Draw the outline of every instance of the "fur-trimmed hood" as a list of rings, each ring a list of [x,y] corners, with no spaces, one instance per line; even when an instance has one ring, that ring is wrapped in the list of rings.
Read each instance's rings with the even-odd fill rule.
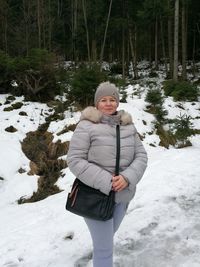
[[[116,158],[116,125],[121,123],[120,128],[120,167],[119,172],[128,182],[128,187],[120,191],[115,193],[115,203],[128,203],[133,197],[135,193],[137,183],[140,181],[147,165],[147,154],[137,133],[137,130],[132,122],[131,115],[126,112],[121,110],[115,115],[106,115],[102,113],[97,109],[93,107],[88,107],[82,112],[81,120],[78,124],[71,139],[67,157],[67,162],[71,172],[84,183],[91,187],[95,188],[108,195],[112,188],[112,177],[115,172]]]
[[[127,112],[123,110],[117,111],[117,114],[115,115],[105,115],[100,111],[94,107],[93,106],[89,106],[83,110],[81,115],[80,120],[88,120],[95,123],[100,123],[105,117],[110,118],[114,118],[112,119],[120,121],[120,124],[123,125],[128,125],[133,123],[131,115]]]

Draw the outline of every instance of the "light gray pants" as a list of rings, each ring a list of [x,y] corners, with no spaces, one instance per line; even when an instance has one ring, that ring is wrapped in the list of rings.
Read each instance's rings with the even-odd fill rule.
[[[115,205],[114,214],[112,219],[105,221],[99,221],[91,219],[85,218],[84,218],[86,223],[88,227],[92,238],[93,244],[93,267],[112,267],[113,265],[113,240],[115,232],[117,231],[125,215],[127,207],[127,204],[121,203]]]

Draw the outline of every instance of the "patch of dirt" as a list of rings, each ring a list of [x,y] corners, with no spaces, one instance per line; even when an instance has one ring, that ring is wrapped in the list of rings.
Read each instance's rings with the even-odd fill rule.
[[[55,184],[60,176],[61,174],[61,170],[67,167],[67,163],[66,160],[60,159],[60,157],[67,154],[69,143],[68,141],[63,143],[62,144],[60,140],[54,143],[53,140],[53,134],[46,130],[47,127],[39,127],[37,131],[27,133],[26,137],[21,144],[22,149],[25,154],[30,160],[30,168],[29,175],[33,175],[35,174],[40,176],[38,183],[38,189],[29,199],[21,198],[18,201],[19,204],[38,201],[43,199],[53,194],[55,194],[61,191]]]

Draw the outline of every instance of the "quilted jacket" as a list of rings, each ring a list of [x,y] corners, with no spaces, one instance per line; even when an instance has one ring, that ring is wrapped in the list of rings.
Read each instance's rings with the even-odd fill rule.
[[[121,142],[120,149],[120,173],[128,182],[129,186],[120,192],[116,192],[115,197],[116,203],[122,202],[127,203],[132,199],[135,193],[137,183],[139,182],[142,177],[147,166],[147,154],[135,128],[130,114],[122,110],[118,111],[116,115],[106,115],[102,113],[94,107],[87,107],[82,113],[80,120],[75,130],[71,140],[67,157],[67,160],[70,171],[83,182],[88,185],[97,189],[108,195],[112,187],[112,183],[111,181],[115,170],[116,154],[116,125],[120,123],[120,138]]]

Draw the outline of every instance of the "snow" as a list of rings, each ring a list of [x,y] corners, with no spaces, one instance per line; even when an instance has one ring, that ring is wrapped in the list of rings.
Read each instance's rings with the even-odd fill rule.
[[[115,236],[114,266],[127,267],[200,267],[200,224],[199,220],[200,208],[200,141],[199,134],[190,138],[193,146],[181,149],[172,148],[168,149],[158,146],[159,138],[154,132],[154,116],[144,111],[146,104],[143,95],[139,96],[133,94],[134,90],[139,90],[137,85],[127,87],[127,103],[120,103],[119,109],[123,109],[131,113],[138,131],[145,137],[143,143],[147,151],[149,159],[148,167],[141,182],[138,184],[136,196],[130,204],[125,218]],[[82,218],[66,211],[64,205],[74,177],[67,167],[63,170],[63,174],[56,183],[63,191],[38,202],[18,205],[16,201],[23,197],[27,197],[37,190],[38,175],[28,176],[29,166],[29,160],[22,151],[20,143],[29,131],[34,131],[41,123],[45,122],[45,115],[52,113],[45,104],[26,102],[20,109],[7,112],[2,110],[10,104],[4,105],[7,95],[0,95],[0,155],[0,267],[55,267],[92,266],[91,259],[91,253],[92,245],[89,232]],[[182,112],[187,112],[193,119],[194,128],[200,129],[199,103],[181,103],[185,111],[171,99],[167,97],[164,104],[169,113],[169,118],[174,118]],[[54,142],[59,139],[63,142],[70,140],[73,133],[69,132],[61,135],[57,135],[66,125],[77,123],[81,112],[70,112],[66,111],[64,120],[51,123],[48,130],[54,134]],[[14,133],[8,133],[4,129],[12,124],[18,131]],[[25,111],[28,116],[20,116],[19,111]],[[16,98],[15,102],[23,101],[23,98]],[[23,174],[18,172],[20,168],[24,170]],[[149,146],[154,143],[155,147]],[[144,93],[146,89],[140,90]]]

